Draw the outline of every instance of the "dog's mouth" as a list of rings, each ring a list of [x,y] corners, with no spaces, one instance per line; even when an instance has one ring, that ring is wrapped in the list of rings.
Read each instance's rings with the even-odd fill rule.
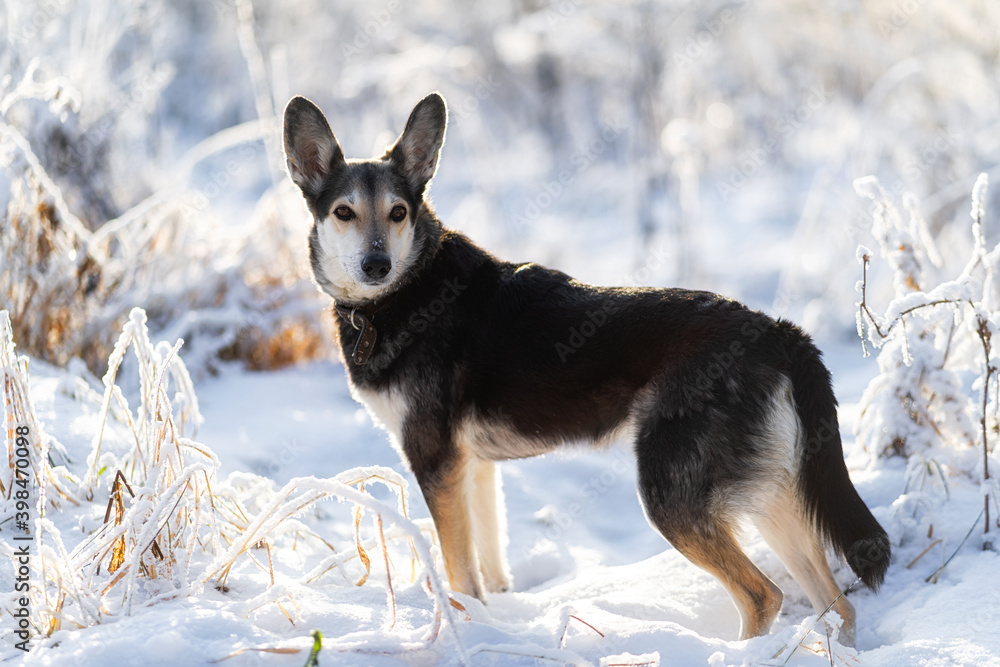
[[[384,292],[386,288],[390,288],[393,281],[390,279],[374,280],[365,278],[359,282],[359,286],[380,292],[378,293]]]
[[[384,264],[378,264],[375,268],[363,261],[359,264],[354,264],[354,270],[349,272],[355,284],[360,288],[372,294],[390,289],[398,277],[399,267],[393,262],[386,260]]]

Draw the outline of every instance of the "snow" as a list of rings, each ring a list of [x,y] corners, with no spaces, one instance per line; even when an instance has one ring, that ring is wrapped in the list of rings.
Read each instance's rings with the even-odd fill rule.
[[[461,650],[473,664],[783,664],[771,659],[799,637],[807,637],[787,665],[826,665],[826,636],[808,632],[817,621],[803,593],[752,529],[743,536],[749,555],[787,593],[783,610],[768,636],[737,642],[738,614],[716,579],[686,561],[647,525],[635,494],[633,461],[626,445],[620,443],[605,452],[579,451],[502,464],[510,534],[509,556],[515,584],[512,592],[492,595],[486,606],[463,595],[452,596],[463,606],[432,643],[425,640],[433,620],[433,595],[409,579],[410,563],[401,550],[391,550],[394,593],[391,597],[378,550],[369,548],[373,565],[365,585],[355,586],[357,563],[308,583],[305,576],[319,560],[309,549],[291,549],[273,534],[274,577],[245,559],[230,575],[227,593],[208,586],[195,594],[144,605],[88,628],[59,630],[25,658],[6,641],[0,656],[32,665],[101,664],[202,665],[248,648],[225,664],[302,665],[312,642],[308,631],[319,628],[325,637],[319,664],[358,665],[461,665]],[[940,477],[929,476],[916,488],[907,489],[908,472],[899,459],[874,460],[848,438],[846,448],[856,487],[897,544],[885,586],[878,595],[863,589],[850,594],[858,613],[858,654],[835,644],[835,655],[847,665],[1000,665],[1000,565],[996,551],[981,549],[980,520],[972,537],[959,547],[983,506],[978,482],[946,467],[947,492]],[[415,485],[387,440],[348,394],[342,366],[323,361],[263,374],[228,365],[196,386],[204,421],[196,437],[214,450],[230,486],[264,484],[271,491],[256,491],[262,505],[275,486],[259,473],[282,485],[308,474],[320,486],[354,465],[385,466]],[[31,391],[40,423],[67,450],[73,469],[85,461],[101,405],[98,380],[31,360]],[[826,345],[841,398],[841,430],[851,433],[862,388],[876,369],[851,346]],[[330,500],[298,519],[319,534],[350,549],[353,521],[348,506]],[[100,521],[107,498],[99,492],[91,504],[48,512],[70,547],[84,537],[77,526]],[[427,510],[416,492],[410,495],[410,515],[426,528]],[[932,584],[924,582],[956,548],[959,552]],[[389,542],[407,522],[396,523],[384,513]],[[120,425],[111,421],[106,441],[121,445]],[[840,585],[851,584],[853,576],[841,563],[835,570]],[[258,652],[265,648],[300,649],[294,655]],[[923,557],[907,567],[931,542],[940,539]],[[391,627],[390,597],[395,599],[396,621]]]
[[[853,3],[625,2],[478,3],[472,13],[463,0],[115,1],[13,0],[0,10],[0,310],[10,310],[19,353],[29,350],[30,387],[3,349],[5,412],[31,410],[33,464],[49,461],[42,475],[47,508],[36,558],[54,580],[95,584],[47,607],[61,610],[63,625],[26,656],[15,648],[11,524],[0,524],[0,661],[33,665],[303,665],[319,629],[324,637],[320,665],[1000,665],[1000,582],[995,533],[982,535],[984,495],[993,521],[1000,515],[997,377],[987,375],[980,331],[1000,332],[998,193],[1000,86],[996,73],[1000,4],[871,1],[862,13]],[[386,437],[351,398],[319,313],[329,305],[308,281],[305,206],[282,171],[278,112],[293,93],[309,95],[325,110],[348,156],[367,156],[392,141],[414,102],[437,88],[450,103],[450,134],[431,193],[443,221],[507,260],[541,262],[593,283],[671,285],[715,290],[799,323],[816,336],[834,375],[848,465],[858,490],[893,539],[894,555],[884,589],[849,593],[859,615],[857,652],[831,642],[800,589],[752,529],[742,536],[749,555],[787,594],[769,636],[736,642],[737,612],[719,582],[681,557],[647,524],[635,493],[634,461],[627,443],[502,464],[514,589],[482,604],[459,594],[448,599],[425,501]],[[151,337],[141,364],[129,350],[109,392],[100,378],[124,324]],[[113,477],[120,468],[140,500],[121,490],[121,525],[105,523]],[[219,358],[228,353],[268,368],[287,359],[313,359],[277,371],[253,372]],[[180,556],[168,566],[132,548],[154,539]],[[865,314],[859,312],[855,251],[868,259]],[[126,539],[123,581],[106,571],[119,536]],[[858,332],[877,349],[866,359],[850,325],[856,313]],[[836,563],[836,580],[846,588],[855,577]],[[903,435],[907,458],[885,454]],[[0,483],[10,485],[15,467],[0,465]],[[156,535],[151,517],[165,517],[171,528]],[[992,450],[981,451],[981,411]],[[128,317],[136,305],[146,310],[145,324]],[[152,566],[165,576],[134,574]],[[13,505],[1,499],[0,522]]]

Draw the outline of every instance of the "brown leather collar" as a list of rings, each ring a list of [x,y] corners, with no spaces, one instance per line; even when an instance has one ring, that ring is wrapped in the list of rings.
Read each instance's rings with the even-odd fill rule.
[[[336,312],[355,329],[360,331],[359,337],[351,354],[352,361],[359,366],[367,363],[374,349],[377,338],[377,331],[372,322],[372,317],[377,310],[366,313],[357,307],[349,308],[335,305]]]

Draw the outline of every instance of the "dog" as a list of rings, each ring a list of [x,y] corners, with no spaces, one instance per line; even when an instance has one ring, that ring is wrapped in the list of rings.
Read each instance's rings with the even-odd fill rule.
[[[418,482],[437,531],[450,587],[482,600],[511,586],[504,551],[506,529],[496,462],[542,454],[567,443],[632,438],[638,467],[638,491],[647,519],[681,554],[719,579],[739,610],[742,640],[767,633],[781,606],[784,594],[742,551],[735,536],[742,519],[753,523],[819,612],[831,605],[843,620],[841,642],[853,644],[856,613],[833,578],[824,547],[830,545],[868,587],[878,590],[891,560],[889,538],[856,492],[844,463],[831,377],[811,339],[801,329],[713,293],[680,289],[594,287],[534,263],[516,264],[500,260],[438,221],[427,194],[445,140],[447,109],[443,98],[434,92],[415,105],[399,138],[380,158],[347,160],[322,111],[305,97],[294,97],[285,108],[283,140],[288,172],[314,218],[307,242],[314,281],[333,300],[338,342],[352,394],[389,434]]]

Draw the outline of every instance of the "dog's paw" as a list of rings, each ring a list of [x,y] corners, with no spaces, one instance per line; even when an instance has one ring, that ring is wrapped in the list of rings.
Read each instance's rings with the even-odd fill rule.
[[[486,588],[489,593],[501,593],[506,592],[512,589],[512,583],[509,575],[504,574],[499,576],[493,577],[486,575],[484,577],[484,583]]]

